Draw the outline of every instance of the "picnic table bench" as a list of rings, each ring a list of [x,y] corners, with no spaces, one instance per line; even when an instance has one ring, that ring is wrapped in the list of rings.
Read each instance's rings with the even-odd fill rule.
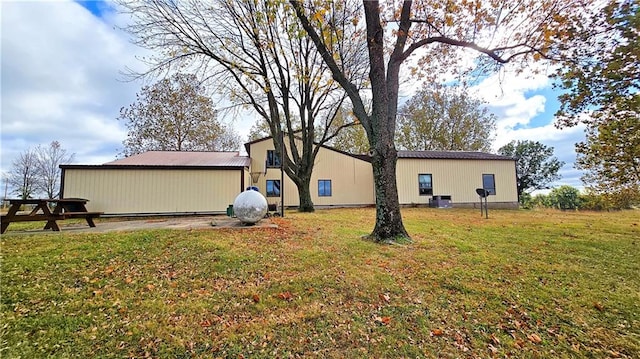
[[[87,199],[75,198],[66,198],[62,199],[9,199],[10,206],[7,214],[1,216],[1,233],[5,232],[11,222],[37,221],[47,221],[43,229],[50,229],[54,231],[61,231],[56,221],[71,218],[84,218],[90,227],[96,227],[93,219],[99,217],[104,212],[89,212],[86,207]],[[34,208],[27,214],[19,214],[18,212],[23,205],[34,205]],[[54,204],[53,211],[49,208],[50,204]]]

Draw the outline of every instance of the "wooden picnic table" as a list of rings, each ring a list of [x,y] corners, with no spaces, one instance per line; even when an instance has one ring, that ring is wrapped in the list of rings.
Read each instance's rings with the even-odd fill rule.
[[[7,214],[1,216],[1,233],[5,232],[11,222],[37,221],[47,221],[43,229],[50,229],[54,231],[61,231],[56,221],[71,218],[84,218],[90,227],[96,226],[93,220],[103,214],[103,212],[89,212],[86,207],[87,199],[77,198],[65,198],[61,199],[9,199],[10,206]],[[28,214],[18,213],[20,209],[23,205],[34,205],[34,208]],[[52,211],[50,208],[50,203],[54,206]]]

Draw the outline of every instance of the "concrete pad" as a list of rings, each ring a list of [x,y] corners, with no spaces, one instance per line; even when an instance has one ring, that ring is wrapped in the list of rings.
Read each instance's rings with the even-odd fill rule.
[[[84,221],[75,223],[67,223],[63,220],[57,222],[62,232],[75,233],[98,233],[124,231],[131,231],[153,229],[172,229],[177,230],[210,229],[214,230],[220,228],[250,229],[267,228],[277,228],[277,225],[272,222],[269,218],[264,218],[254,225],[246,225],[236,218],[232,218],[222,215],[218,216],[192,216],[170,217],[136,218],[99,218],[95,220],[97,227],[91,228]],[[2,235],[23,234],[36,234],[61,233],[50,230],[42,230],[44,229],[17,231],[12,229],[13,224],[10,224],[8,230]],[[42,224],[43,228],[45,224],[43,220]]]

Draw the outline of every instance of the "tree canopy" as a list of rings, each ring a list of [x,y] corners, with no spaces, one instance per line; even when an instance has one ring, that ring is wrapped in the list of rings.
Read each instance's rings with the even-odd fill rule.
[[[37,165],[38,189],[42,192],[49,198],[55,198],[59,197],[60,191],[60,187],[61,171],[59,167],[62,164],[66,164],[72,162],[75,154],[68,154],[67,150],[63,148],[59,141],[52,141],[48,146],[44,147],[40,145],[36,147],[35,152],[37,159]]]
[[[42,194],[49,198],[55,198],[59,197],[61,173],[59,165],[69,163],[73,160],[74,155],[67,152],[58,141],[53,141],[47,146],[38,145],[34,150],[30,148],[20,153],[14,160],[10,171],[7,177],[7,182],[11,187],[14,193],[22,199],[27,199]]]
[[[335,149],[354,154],[367,154],[370,147],[363,128],[358,121],[353,115],[350,106],[344,105],[337,113],[333,126],[340,127],[340,131],[334,131],[338,134],[326,143]]]
[[[640,202],[640,3],[635,0],[610,0],[602,11],[577,28],[571,35],[582,45],[572,48],[572,60],[557,71],[558,87],[566,91],[560,98],[561,106],[557,114],[559,128],[574,126],[582,122],[587,128],[586,140],[576,145],[577,159],[576,167],[586,171],[583,181],[590,190],[605,195],[617,204],[624,206]]]
[[[13,188],[13,192],[21,199],[26,199],[31,198],[38,192],[38,160],[37,155],[33,149],[27,149],[19,154],[12,163],[12,167],[8,175],[8,184]]]
[[[464,89],[441,86],[430,86],[419,91],[399,109],[396,142],[400,148],[408,150],[442,150],[490,152],[496,126],[495,123],[496,117],[485,107],[483,102],[470,96]]]
[[[536,141],[512,141],[498,150],[499,154],[516,158],[517,191],[519,198],[523,193],[539,189],[546,189],[550,183],[561,178],[557,171],[565,164],[553,156],[554,150],[553,148]]]
[[[515,65],[525,66],[529,62],[544,59],[561,59],[568,35],[576,23],[581,22],[594,8],[588,1],[548,0],[528,0],[515,2],[510,0],[453,2],[431,1],[382,4],[378,1],[362,1],[363,17],[352,17],[352,25],[363,29],[363,35],[350,40],[365,42],[369,55],[368,67],[370,91],[363,93],[353,84],[340,64],[340,52],[324,34],[337,26],[330,3],[290,0],[303,27],[318,49],[334,78],[346,91],[353,106],[353,113],[365,129],[370,146],[376,196],[376,223],[371,237],[380,242],[408,237],[400,212],[396,181],[397,150],[394,142],[401,71],[403,67],[434,82],[439,73],[463,73],[467,71],[461,64],[464,57],[479,55],[472,67],[480,66],[490,71],[492,65],[519,62]],[[369,95],[372,100],[371,108],[366,107],[364,99]],[[415,54],[412,66],[405,64]]]
[[[228,0],[203,1],[197,0],[180,1],[160,0],[128,1],[120,0],[125,12],[132,16],[134,22],[125,29],[134,36],[136,44],[156,52],[149,60],[150,67],[145,75],[155,75],[176,67],[188,67],[214,87],[217,92],[227,97],[233,104],[251,108],[268,127],[275,149],[283,160],[283,169],[299,189],[300,211],[313,211],[309,188],[312,170],[318,148],[313,141],[323,143],[335,136],[333,122],[336,112],[345,101],[345,93],[329,74],[316,49],[300,28],[290,7],[278,1]],[[356,83],[363,83],[364,47],[348,40],[354,28],[344,27],[325,34],[341,49],[343,68],[351,74],[350,79]],[[343,8],[334,15],[344,23],[350,16],[349,9]],[[282,141],[286,141],[288,151],[281,153]]]
[[[302,151],[294,150],[296,139],[289,137],[290,153],[284,153],[284,169],[296,184],[307,182],[309,171],[295,172],[313,162],[314,128],[308,121],[321,115],[316,109],[326,109],[327,119],[340,107],[326,107],[330,102],[342,104],[339,96],[314,97],[315,101],[308,102],[309,94],[326,94],[328,89],[342,88],[353,108],[353,113],[365,130],[371,154],[376,196],[376,223],[371,237],[380,242],[409,237],[403,224],[398,199],[396,177],[397,150],[394,141],[401,74],[420,76],[432,81],[442,73],[464,74],[470,69],[496,70],[495,66],[513,62],[520,68],[529,62],[544,59],[561,59],[567,44],[568,33],[597,7],[586,0],[527,0],[516,2],[510,0],[450,2],[432,1],[381,4],[377,1],[313,2],[291,1],[236,1],[220,0],[215,2],[155,0],[133,1],[121,0],[135,23],[126,29],[136,37],[136,43],[160,53],[150,60],[151,72],[162,72],[172,68],[185,66],[222,85],[232,84],[239,92],[231,93],[232,100],[238,98],[250,105],[269,123],[275,147],[280,149],[281,132],[293,133],[288,120],[297,116],[302,124]],[[480,56],[469,66],[460,65],[473,54]],[[368,54],[368,61],[359,56],[364,48]],[[362,82],[362,74],[368,74],[368,81]],[[292,9],[299,21],[293,21]]]
[[[223,151],[238,150],[240,146],[240,139],[233,129],[228,127],[217,120],[217,114],[210,97],[206,96],[206,90],[194,75],[177,73],[150,86],[145,86],[136,97],[136,101],[128,106],[121,109],[119,120],[125,121],[128,131],[127,137],[123,142],[124,147],[123,154],[127,156],[152,150],[175,151]]]
[[[611,205],[618,208],[627,208],[640,202],[640,118],[630,116],[621,116],[616,119],[601,122],[595,127],[588,127],[585,141],[576,145],[577,158],[576,167],[586,171],[582,179],[589,189],[595,193],[604,195]]]
[[[338,150],[353,154],[368,154],[368,152],[370,147],[363,127],[358,125],[346,127],[340,131],[340,134],[327,144]]]

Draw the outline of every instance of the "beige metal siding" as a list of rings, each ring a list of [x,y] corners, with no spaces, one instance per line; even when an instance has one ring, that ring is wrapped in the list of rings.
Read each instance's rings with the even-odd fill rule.
[[[489,197],[488,201],[496,203],[517,203],[515,165],[513,161],[501,160],[414,159],[398,159],[397,178],[400,204],[428,204],[430,196],[420,196],[418,190],[418,174],[432,174],[434,195],[451,195],[454,204],[473,203],[479,201],[474,189],[482,187],[482,174],[495,174],[496,195]],[[316,159],[310,186],[311,196],[315,205],[363,205],[375,203],[372,168],[370,163],[352,157],[326,148],[321,148]],[[280,168],[269,168],[264,176],[264,170],[267,150],[274,149],[271,138],[252,144],[250,149],[252,172],[262,172],[257,185],[262,193],[266,193],[266,180],[280,180]],[[292,181],[285,175],[285,205],[294,206],[299,204],[297,189]],[[331,180],[332,197],[318,197],[318,179]],[[279,203],[279,198],[267,197],[268,203]]]
[[[251,165],[250,172],[260,172],[261,174],[257,182],[258,183],[252,183],[250,177],[247,185],[257,186],[262,194],[266,196],[266,180],[281,180],[281,173],[279,168],[267,168],[265,174],[265,167],[267,155],[267,150],[273,150],[274,148],[272,139],[270,138],[250,145],[250,149]],[[295,206],[299,205],[299,201],[297,189],[294,183],[286,174],[284,177],[284,186],[285,206]],[[280,197],[266,197],[269,204],[280,204]]]
[[[267,175],[262,174],[257,184],[253,184],[258,187],[260,191],[266,198],[268,203],[273,204],[280,204],[280,197],[266,197],[266,181],[269,180],[281,180],[280,169],[278,168],[271,168],[267,170]],[[299,206],[299,199],[296,185],[289,177],[285,175],[284,178],[284,186],[285,206]]]
[[[101,211],[107,214],[162,213],[224,212],[240,191],[240,180],[245,171],[235,170],[183,170],[111,169],[66,169],[64,179],[64,197],[69,198],[76,197],[89,199],[87,206],[90,211]]]
[[[264,173],[265,169],[266,159],[267,150],[273,150],[274,148],[272,138],[267,139],[250,145],[250,161],[251,159],[250,170],[252,172],[260,172]]]
[[[319,206],[332,205],[367,205],[375,203],[374,194],[372,168],[370,163],[355,158],[326,148],[320,148],[315,163],[310,184],[311,197],[314,204]],[[263,141],[252,144],[250,149],[251,159],[251,172],[263,172],[257,183],[261,193],[266,194],[266,180],[280,180],[281,174],[279,168],[269,168],[264,176],[265,163],[267,151],[275,149],[271,138]],[[285,175],[284,187],[285,201],[286,206],[299,206],[299,198],[297,188],[292,180]],[[318,196],[318,182],[320,180],[331,180],[332,196]],[[268,203],[279,203],[279,197],[267,197]]]
[[[317,155],[310,185],[311,194],[314,204],[319,205],[366,205],[375,203],[372,166],[368,162],[334,151],[325,148],[321,148]],[[318,180],[331,180],[332,196],[318,196]]]
[[[420,196],[418,190],[418,174],[432,174],[433,195],[451,195],[453,204],[458,203],[475,203],[479,199],[474,189],[482,187],[482,174],[495,174],[496,194],[488,197],[488,202],[517,202],[517,195],[515,165],[513,161],[499,160],[460,160],[428,159],[399,159],[397,166],[397,178],[400,204],[428,204],[429,196]]]
[[[239,191],[244,191],[245,188],[252,185],[250,175],[249,169],[247,168],[245,168],[242,172],[243,180],[241,184],[239,186]]]

